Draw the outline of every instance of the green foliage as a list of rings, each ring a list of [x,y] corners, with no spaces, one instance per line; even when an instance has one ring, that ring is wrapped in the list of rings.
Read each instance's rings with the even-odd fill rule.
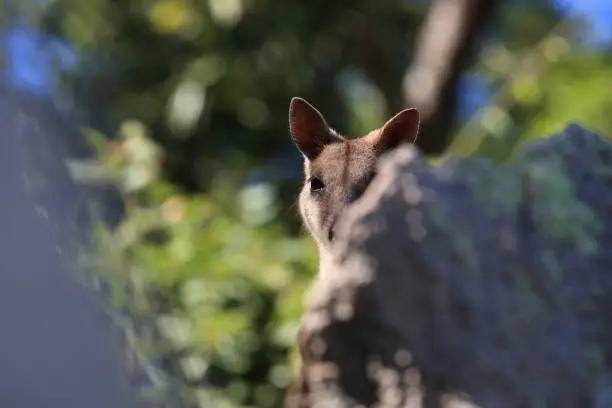
[[[288,238],[269,215],[273,190],[262,185],[236,190],[226,185],[215,187],[207,194],[184,195],[170,184],[155,176],[158,165],[159,149],[143,132],[140,125],[132,121],[122,127],[122,137],[99,148],[99,163],[124,194],[127,209],[123,222],[113,231],[101,225],[98,229],[99,250],[96,256],[96,269],[109,284],[113,310],[123,310],[123,318],[116,320],[124,326],[129,339],[145,365],[170,359],[164,366],[165,372],[157,370],[152,378],[156,395],[178,387],[184,402],[199,402],[204,406],[212,397],[214,406],[277,406],[283,389],[291,379],[292,372],[288,358],[296,334],[303,293],[315,269],[314,249],[304,238]],[[134,139],[138,141],[138,149],[133,149]]]
[[[211,172],[228,170],[241,175],[274,158],[287,147],[287,117],[288,99],[294,94],[312,99],[335,127],[358,133],[380,123],[389,108],[384,92],[397,91],[410,50],[392,45],[415,35],[424,7],[405,6],[397,13],[400,1],[380,2],[358,1],[349,9],[336,2],[290,3],[265,0],[185,0],[127,1],[97,0],[85,3],[79,0],[55,0],[40,18],[44,24],[68,39],[80,52],[80,67],[77,73],[66,78],[66,88],[82,100],[95,101],[97,114],[111,120],[133,117],[148,125],[153,138],[168,149],[164,169],[172,181],[192,191],[207,190]],[[387,90],[371,85],[383,77]],[[381,67],[381,72],[367,71],[371,64]],[[380,26],[369,21],[388,21]],[[289,192],[281,198],[289,200]]]
[[[484,49],[482,60],[473,68],[476,72],[487,75],[490,81],[498,84],[492,101],[473,116],[458,133],[450,150],[463,155],[473,154],[487,156],[502,160],[511,156],[526,142],[558,131],[570,122],[578,122],[608,136],[612,135],[612,121],[607,113],[612,102],[612,96],[608,91],[612,75],[612,53],[607,50],[585,48],[577,39],[577,34],[573,31],[574,25],[567,21],[563,21],[551,28],[550,32],[529,48],[512,52],[502,43],[493,43]]]

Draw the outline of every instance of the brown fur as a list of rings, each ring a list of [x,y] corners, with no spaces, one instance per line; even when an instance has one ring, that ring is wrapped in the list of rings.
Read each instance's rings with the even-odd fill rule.
[[[289,111],[289,126],[292,139],[304,157],[304,184],[299,196],[299,207],[301,216],[307,229],[317,244],[320,262],[324,262],[334,237],[334,229],[339,216],[346,206],[360,198],[376,174],[377,165],[380,157],[405,142],[412,143],[416,140],[419,127],[419,113],[414,109],[406,109],[387,121],[384,125],[359,138],[348,139],[329,127],[322,114],[302,98],[292,98]],[[304,370],[312,359],[308,352],[309,333],[302,328],[299,334],[299,349],[302,362],[301,372],[292,385],[285,402],[285,407],[308,407],[305,397],[309,389]]]
[[[299,197],[299,206],[301,215],[308,230],[319,246],[320,250],[324,250],[333,239],[335,222],[344,206],[359,198],[363,193],[375,174],[376,166],[376,155],[370,142],[366,139],[356,139],[354,140],[345,140],[328,146],[312,161],[307,161],[305,165],[305,182]],[[325,185],[324,191],[312,191],[309,182],[313,177],[319,180]]]
[[[419,115],[415,109],[406,109],[387,121],[384,125],[362,137],[350,139],[343,136],[330,128],[322,114],[302,98],[293,98],[289,110],[289,126],[292,139],[304,157],[305,181],[299,197],[300,213],[305,225],[317,244],[320,257],[324,257],[330,243],[333,239],[335,223],[344,207],[360,197],[374,177],[379,157],[405,142],[415,142],[418,133]]]

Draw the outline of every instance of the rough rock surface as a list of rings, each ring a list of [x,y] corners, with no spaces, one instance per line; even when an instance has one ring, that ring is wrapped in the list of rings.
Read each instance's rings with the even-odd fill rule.
[[[340,226],[334,262],[321,270],[310,294],[309,305],[302,324],[301,344],[304,366],[285,406],[350,406],[407,407],[460,406],[465,399],[480,407],[546,407],[563,408],[612,407],[612,143],[573,123],[559,133],[528,145],[519,155],[506,164],[478,158],[452,159],[438,167],[429,166],[413,147],[402,147],[382,162],[381,171],[362,199],[347,211]]]

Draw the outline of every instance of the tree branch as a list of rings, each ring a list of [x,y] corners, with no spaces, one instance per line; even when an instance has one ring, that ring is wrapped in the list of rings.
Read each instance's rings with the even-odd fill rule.
[[[404,77],[403,92],[406,106],[417,107],[421,113],[423,123],[422,128],[423,137],[419,138],[417,144],[424,154],[440,154],[448,147],[458,105],[458,87],[461,74],[472,61],[474,43],[493,15],[496,2],[492,0],[436,0],[432,6],[417,42],[417,49],[413,64]]]

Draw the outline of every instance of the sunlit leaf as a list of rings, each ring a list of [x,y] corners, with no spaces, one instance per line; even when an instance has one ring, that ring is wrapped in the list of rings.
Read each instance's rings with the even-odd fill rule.
[[[150,10],[149,13],[149,18],[154,29],[159,32],[164,34],[173,33],[185,27],[193,21],[194,11],[189,5],[188,0],[158,0]]]

